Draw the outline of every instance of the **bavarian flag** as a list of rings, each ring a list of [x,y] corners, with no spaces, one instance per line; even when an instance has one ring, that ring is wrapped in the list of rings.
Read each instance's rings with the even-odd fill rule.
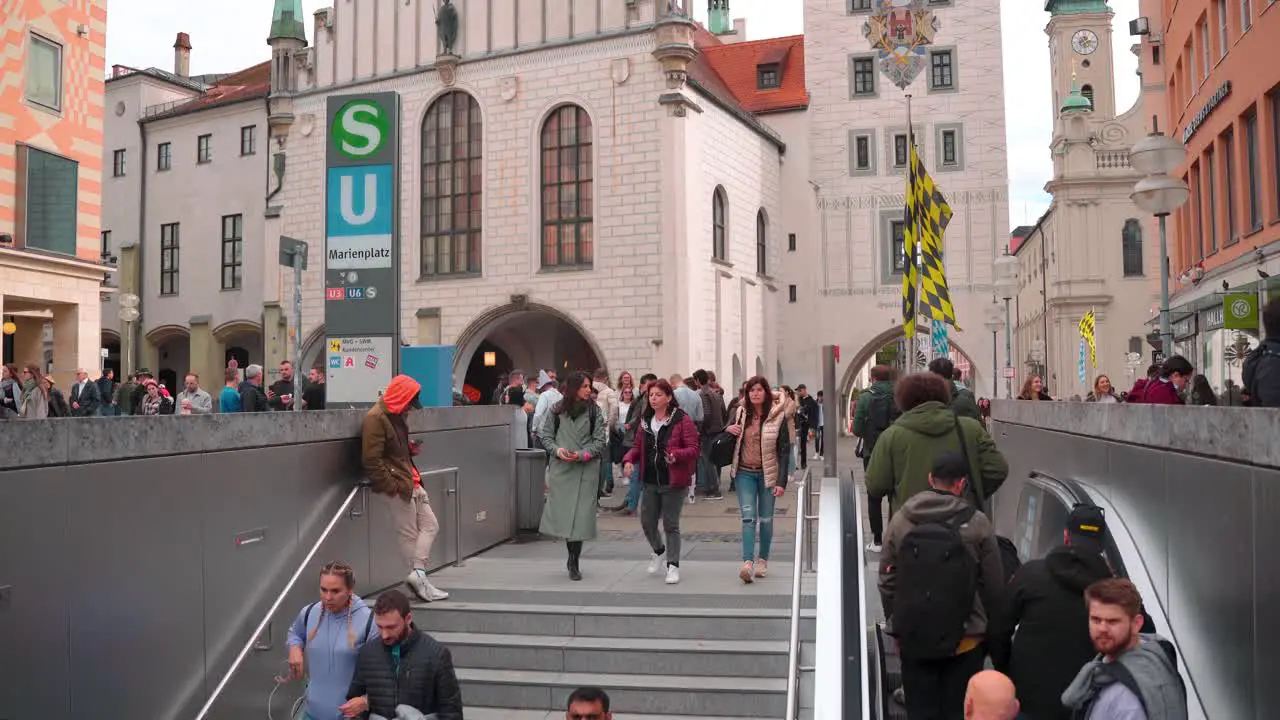
[[[1085,313],[1080,320],[1078,325],[1080,337],[1088,344],[1090,365],[1096,368],[1095,315],[1092,309]]]
[[[904,332],[908,338],[915,336],[917,316],[923,315],[933,321],[949,324],[959,330],[945,276],[942,247],[944,231],[954,213],[921,162],[914,145],[910,142],[910,159],[906,193],[906,221],[904,230],[903,323]]]

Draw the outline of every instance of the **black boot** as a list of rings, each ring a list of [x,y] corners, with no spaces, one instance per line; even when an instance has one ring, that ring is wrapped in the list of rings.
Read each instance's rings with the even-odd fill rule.
[[[569,555],[567,565],[569,576],[572,581],[581,581],[582,579],[579,563],[582,547],[582,541],[570,541],[567,543]]]

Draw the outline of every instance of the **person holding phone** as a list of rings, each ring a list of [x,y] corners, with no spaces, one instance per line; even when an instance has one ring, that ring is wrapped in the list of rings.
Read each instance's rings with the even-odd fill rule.
[[[679,583],[680,535],[680,517],[688,489],[692,487],[700,450],[699,433],[691,417],[676,405],[674,389],[667,380],[658,379],[648,386],[648,405],[635,432],[635,444],[624,457],[624,475],[630,477],[637,462],[639,466],[638,480],[643,482],[643,495],[641,503],[641,526],[652,550],[648,572],[652,575],[659,571],[664,555],[666,559],[666,584]],[[664,536],[658,533],[659,516],[662,521]]]
[[[540,523],[540,532],[545,535],[565,539],[568,553],[567,569],[571,581],[581,581],[580,558],[584,541],[595,539],[597,532],[597,506],[601,466],[608,446],[607,420],[591,397],[593,389],[591,377],[584,372],[574,372],[565,383],[562,397],[542,420],[538,430],[539,438],[549,457],[547,476],[548,495]]]
[[[730,474],[735,486],[742,519],[743,562],[737,576],[744,583],[751,584],[754,578],[766,578],[773,533],[773,518],[776,499],[785,493],[787,481],[786,469],[792,443],[784,402],[775,402],[768,380],[761,376],[754,376],[745,383],[746,399],[735,411],[734,421],[726,430],[737,437]],[[756,551],[757,537],[759,542],[758,555]]]

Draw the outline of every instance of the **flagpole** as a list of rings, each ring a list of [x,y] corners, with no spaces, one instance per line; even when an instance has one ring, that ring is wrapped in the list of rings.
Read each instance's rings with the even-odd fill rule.
[[[907,216],[906,221],[911,224],[910,230],[915,240],[911,258],[904,258],[916,269],[913,292],[914,304],[911,310],[913,314],[913,331],[908,340],[908,354],[907,373],[916,372],[915,360],[918,353],[919,335],[921,268],[918,259],[922,257],[918,213],[910,213],[908,197],[904,194],[904,212]],[[911,157],[914,149],[914,131],[912,123],[911,101],[913,96],[909,93],[905,93],[908,145],[906,193],[909,194],[914,191],[914,164]]]

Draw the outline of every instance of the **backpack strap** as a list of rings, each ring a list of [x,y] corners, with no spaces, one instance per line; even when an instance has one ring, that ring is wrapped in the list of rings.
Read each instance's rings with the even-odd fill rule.
[[[977,500],[977,506],[985,509],[986,499],[981,476],[976,470],[973,464],[968,450],[966,437],[963,431],[959,416],[953,413],[953,421],[963,457],[970,472],[970,483],[974,490]]]
[[[371,629],[374,615],[372,608],[367,608],[369,612],[367,617],[363,634],[360,639],[360,644],[363,645],[367,638]]]
[[[305,644],[306,638],[309,633],[309,627],[313,612],[319,604],[318,600],[307,606],[304,617],[303,639]]]

